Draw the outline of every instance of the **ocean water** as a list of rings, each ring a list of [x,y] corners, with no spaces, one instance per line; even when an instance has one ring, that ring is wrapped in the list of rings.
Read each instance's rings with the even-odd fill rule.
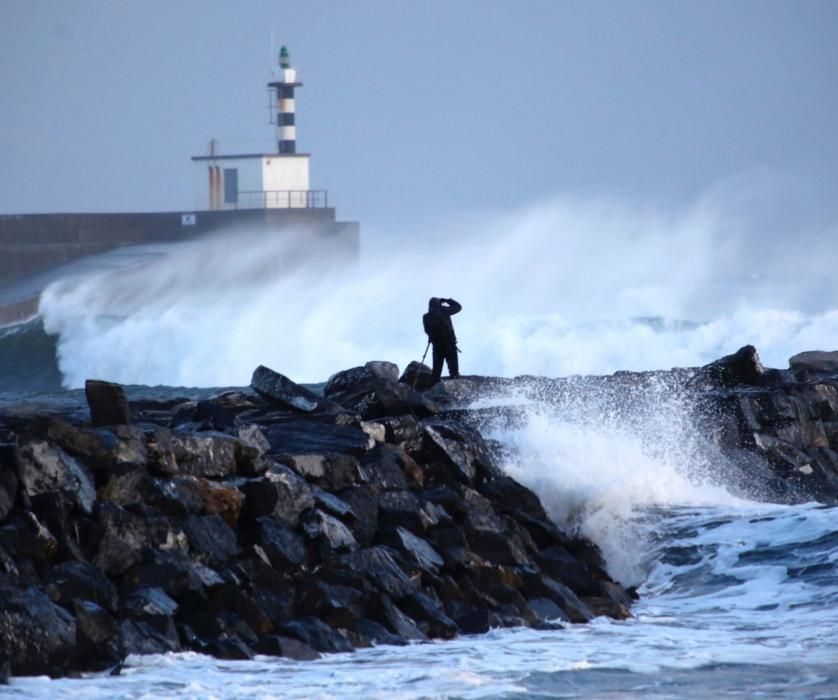
[[[789,356],[806,349],[833,349],[838,330],[835,228],[787,215],[775,218],[774,199],[739,185],[727,185],[680,211],[655,211],[617,201],[557,200],[516,212],[443,223],[419,231],[365,232],[362,259],[357,267],[276,263],[308,244],[303,238],[271,239],[241,231],[119,274],[105,272],[51,287],[43,297],[40,320],[0,332],[0,404],[37,401],[54,406],[80,406],[86,377],[132,384],[128,396],[207,395],[214,387],[246,385],[255,366],[266,364],[301,382],[321,382],[334,372],[376,358],[404,364],[420,357],[426,343],[419,322],[429,296],[455,297],[465,306],[456,320],[463,373],[560,376],[700,365],[752,342],[767,366],[785,367]],[[131,658],[120,676],[96,675],[80,679],[19,678],[0,690],[1,697],[99,698],[540,698],[838,697],[838,508],[815,503],[783,505],[749,489],[692,424],[690,406],[667,386],[628,405],[614,406],[583,383],[578,392],[561,403],[531,404],[523,425],[485,427],[505,447],[505,470],[538,492],[553,519],[599,543],[612,575],[641,593],[629,621],[604,620],[551,632],[517,629],[401,648],[378,647],[303,663],[263,657],[247,662],[218,661],[195,653]],[[514,395],[487,398],[485,404],[522,404]]]

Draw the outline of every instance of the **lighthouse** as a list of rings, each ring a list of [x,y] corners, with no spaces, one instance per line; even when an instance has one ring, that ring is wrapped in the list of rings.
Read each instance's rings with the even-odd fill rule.
[[[295,93],[295,88],[301,87],[302,83],[297,81],[296,71],[290,64],[290,54],[284,45],[279,52],[279,67],[274,72],[274,80],[268,83],[269,90],[275,90],[277,140],[278,146],[276,151],[280,154],[296,154]]]
[[[195,183],[196,207],[209,210],[232,209],[307,209],[328,207],[327,191],[310,189],[309,154],[296,152],[296,123],[295,90],[303,84],[298,81],[297,71],[291,64],[289,50],[283,45],[267,85],[271,98],[271,121],[276,127],[276,151],[271,153],[245,154],[221,154],[215,141],[211,141],[208,154],[191,158],[197,167]]]

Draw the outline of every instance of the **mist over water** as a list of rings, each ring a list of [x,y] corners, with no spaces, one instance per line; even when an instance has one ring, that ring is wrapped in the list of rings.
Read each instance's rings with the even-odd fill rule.
[[[323,381],[333,372],[374,359],[388,359],[403,366],[421,357],[426,341],[420,321],[430,296],[455,297],[465,306],[455,323],[462,350],[461,372],[479,374],[557,376],[698,365],[753,342],[767,365],[784,367],[790,354],[807,349],[829,349],[838,330],[838,317],[833,270],[838,227],[777,229],[776,200],[728,184],[681,211],[663,211],[611,199],[557,199],[515,211],[391,231],[364,232],[360,265],[328,265],[328,248],[299,233],[271,236],[238,231],[192,245],[138,268],[53,285],[44,293],[40,309],[48,332],[59,335],[59,364],[66,386],[77,387],[90,377],[137,384],[223,386],[248,384],[253,368],[263,363],[301,382]]]

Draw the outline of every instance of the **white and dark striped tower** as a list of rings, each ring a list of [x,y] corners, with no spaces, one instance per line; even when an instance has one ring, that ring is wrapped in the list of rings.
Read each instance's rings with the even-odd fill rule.
[[[284,45],[279,52],[279,68],[274,70],[274,78],[267,86],[275,91],[276,117],[278,154],[296,154],[295,95],[295,88],[302,86],[302,83],[297,81],[296,70],[290,66],[290,57],[287,49]]]

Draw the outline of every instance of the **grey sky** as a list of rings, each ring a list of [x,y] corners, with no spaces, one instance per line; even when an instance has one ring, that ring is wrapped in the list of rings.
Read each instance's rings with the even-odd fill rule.
[[[226,2],[202,0],[86,1],[0,0],[0,212],[179,210],[193,207],[191,156],[205,152],[209,138],[218,138],[224,152],[254,152],[268,148],[274,134],[267,122],[266,84],[271,66],[270,31],[288,47],[305,83],[297,98],[298,148],[312,154],[312,187],[328,189],[340,216],[372,225],[517,206],[560,193],[619,195],[650,202],[686,202],[722,179],[767,171],[804,184],[819,205],[834,207],[838,185],[838,2],[831,0],[684,2],[669,0],[637,2],[482,1]]]

